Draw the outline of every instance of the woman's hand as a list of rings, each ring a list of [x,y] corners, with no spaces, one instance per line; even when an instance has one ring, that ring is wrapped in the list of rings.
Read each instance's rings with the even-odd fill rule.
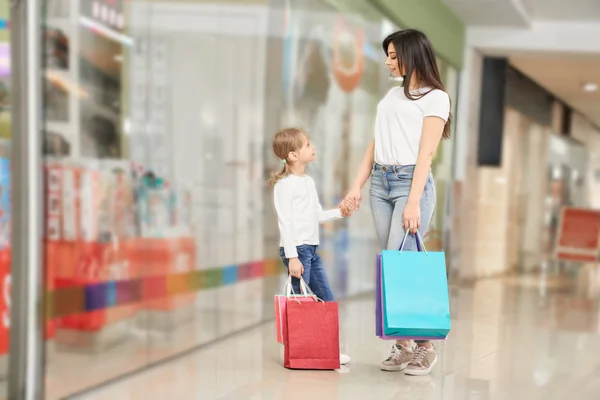
[[[418,202],[410,202],[406,204],[403,214],[403,226],[406,231],[410,231],[412,234],[416,233],[421,224],[420,217],[420,206]]]
[[[342,201],[338,207],[339,208],[340,208],[342,216],[345,217],[349,217],[353,214],[352,213],[353,208],[349,206],[347,202],[346,201]]]
[[[361,196],[361,190],[356,188],[352,188],[348,193],[344,199],[339,206],[341,208],[346,208],[352,210],[358,210],[360,206]]]

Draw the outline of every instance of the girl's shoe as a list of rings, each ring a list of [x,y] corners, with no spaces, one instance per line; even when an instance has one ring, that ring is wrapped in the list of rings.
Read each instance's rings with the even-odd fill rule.
[[[351,357],[345,354],[341,353],[340,356],[340,365],[345,365],[351,362]]]
[[[437,362],[437,356],[434,348],[429,349],[420,346],[414,351],[412,360],[408,366],[405,370],[405,374],[415,376],[421,376],[428,375],[431,371]]]

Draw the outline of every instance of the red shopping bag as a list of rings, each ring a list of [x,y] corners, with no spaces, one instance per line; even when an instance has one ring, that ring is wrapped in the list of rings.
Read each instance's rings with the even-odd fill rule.
[[[287,324],[283,324],[283,330],[285,346],[284,357],[284,367],[292,369],[332,370],[340,368],[339,329],[338,308],[337,302],[300,302],[292,298],[287,300],[286,308]]]
[[[283,325],[287,323],[286,310],[287,299],[293,298],[299,301],[307,301],[316,302],[317,298],[302,278],[300,278],[300,287],[302,294],[298,295],[293,293],[291,276],[288,276],[283,290],[284,294],[275,296],[275,311],[276,325],[277,341],[280,343],[285,345],[283,333]]]
[[[316,298],[311,296],[297,295],[288,296],[286,295],[276,295],[275,298],[276,327],[277,335],[277,341],[280,343],[285,345],[284,337],[283,332],[283,327],[287,322],[286,306],[288,298],[302,302],[316,302]]]

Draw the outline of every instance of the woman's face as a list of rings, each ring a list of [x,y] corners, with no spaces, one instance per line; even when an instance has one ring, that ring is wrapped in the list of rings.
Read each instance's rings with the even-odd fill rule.
[[[398,59],[394,45],[391,41],[388,46],[388,53],[385,65],[390,69],[391,75],[396,77],[399,76],[404,76],[403,71],[400,70],[399,66]]]

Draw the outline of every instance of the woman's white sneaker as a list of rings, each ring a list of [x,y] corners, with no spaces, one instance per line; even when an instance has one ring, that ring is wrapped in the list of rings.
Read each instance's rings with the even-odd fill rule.
[[[411,348],[407,348],[396,344],[394,344],[389,357],[381,363],[381,370],[385,371],[394,372],[398,372],[404,370],[409,364],[413,358],[413,352]]]
[[[424,347],[417,347],[413,354],[413,358],[405,370],[405,374],[415,376],[421,376],[428,375],[431,371],[437,362],[437,356],[434,348],[428,349]]]

